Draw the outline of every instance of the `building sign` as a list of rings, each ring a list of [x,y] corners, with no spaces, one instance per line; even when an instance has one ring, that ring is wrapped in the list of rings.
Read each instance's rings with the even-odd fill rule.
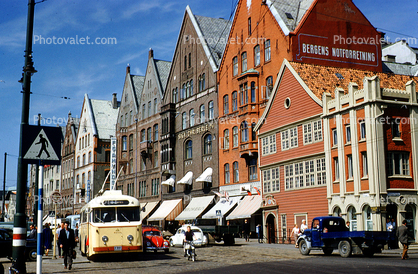
[[[189,130],[178,134],[178,136],[177,136],[179,140],[182,139],[186,138],[190,136],[203,133],[209,130],[214,128],[214,123],[207,123],[205,124],[200,126]]]
[[[327,37],[300,33],[297,37],[298,39],[296,53],[296,61],[306,62],[309,60],[328,61],[342,63],[346,63],[378,68],[380,59],[378,51],[378,45],[381,41],[379,37],[350,37],[348,38],[337,35],[333,37]]]
[[[116,182],[117,172],[116,168],[117,160],[117,142],[116,137],[112,137],[111,140],[111,149],[110,156],[111,154],[110,161],[110,190],[114,190],[114,189]]]

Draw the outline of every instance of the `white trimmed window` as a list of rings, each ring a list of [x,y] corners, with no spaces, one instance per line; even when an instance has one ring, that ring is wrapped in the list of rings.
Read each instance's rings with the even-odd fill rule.
[[[271,154],[276,153],[276,136],[277,135],[273,134],[272,135],[262,138],[262,155],[267,155]]]
[[[360,139],[362,140],[366,138],[366,131],[365,122],[363,121],[361,122],[360,123]]]
[[[322,122],[323,121],[320,120],[316,121],[306,124],[303,125],[304,143],[304,144],[308,144],[318,142],[323,140],[322,133]]]
[[[332,129],[332,130],[333,146],[337,146],[338,144],[337,134],[337,130],[336,129]]]
[[[351,129],[350,125],[346,125],[345,129],[346,133],[346,141],[347,145],[349,143],[351,143]]]
[[[352,155],[347,155],[347,159],[348,171],[348,179],[352,179],[353,177],[353,166]]]
[[[362,159],[362,165],[363,177],[368,177],[368,169],[367,156],[367,152],[363,152],[361,153]]]
[[[400,175],[404,176],[408,176],[410,175],[409,166],[409,153],[403,152],[390,152],[388,153],[387,166],[387,170],[388,176]]]
[[[295,189],[307,187],[321,186],[326,184],[326,173],[325,158],[319,158],[291,164],[285,166],[285,184],[286,190],[291,189]]]
[[[274,168],[266,170],[263,171],[263,185],[264,189],[263,189],[265,193],[274,192],[276,192],[280,190],[279,170],[279,167],[275,167],[277,168]]]
[[[321,158],[323,159],[317,159],[317,185],[325,185],[326,183],[326,169],[325,158]]]
[[[298,147],[298,140],[297,127],[295,127],[282,132],[281,133],[281,138],[282,150],[286,150],[290,148]]]

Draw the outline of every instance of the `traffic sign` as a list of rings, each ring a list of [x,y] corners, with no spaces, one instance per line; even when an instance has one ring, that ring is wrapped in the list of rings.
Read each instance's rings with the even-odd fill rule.
[[[221,211],[222,210],[216,210],[216,216],[222,216]]]
[[[53,192],[50,196],[50,197],[54,204],[59,203],[61,201],[62,197],[61,193],[57,191]]]
[[[61,146],[62,132],[60,127],[49,127],[39,126],[23,125],[23,132],[24,140],[22,145],[22,149],[23,161],[28,164],[36,164],[42,161],[42,164],[59,165],[61,157]]]

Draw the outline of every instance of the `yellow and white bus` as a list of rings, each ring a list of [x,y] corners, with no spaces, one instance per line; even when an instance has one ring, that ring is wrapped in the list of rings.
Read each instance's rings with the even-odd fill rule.
[[[140,219],[140,206],[139,202],[136,198],[122,194],[121,190],[107,190],[100,196],[93,199],[81,209],[80,216],[79,238],[80,250],[82,255],[86,255],[88,259],[92,259],[92,256],[103,254],[132,253],[142,252],[142,227]]]

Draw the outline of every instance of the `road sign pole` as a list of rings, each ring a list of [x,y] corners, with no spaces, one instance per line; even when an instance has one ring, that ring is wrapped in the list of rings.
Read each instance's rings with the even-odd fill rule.
[[[43,203],[43,166],[41,163],[39,166],[39,171],[38,192],[38,209],[37,214],[38,212],[37,221],[38,228],[37,239],[37,263],[36,272],[37,274],[41,274],[42,272],[42,261],[43,249],[42,251],[43,243],[43,231],[42,227]]]
[[[33,66],[32,55],[33,24],[34,18],[34,12],[35,0],[28,0],[28,11],[26,35],[25,62],[23,70],[22,113],[20,129],[19,154],[18,160],[17,173],[16,214],[14,218],[13,241],[13,263],[11,268],[11,272],[18,272],[21,274],[26,274],[26,267],[24,255],[26,240],[26,216],[25,211],[26,199],[28,165],[23,162],[23,153],[22,149],[24,140],[23,131],[23,126],[29,122],[30,91],[31,79],[32,74],[36,72]]]

